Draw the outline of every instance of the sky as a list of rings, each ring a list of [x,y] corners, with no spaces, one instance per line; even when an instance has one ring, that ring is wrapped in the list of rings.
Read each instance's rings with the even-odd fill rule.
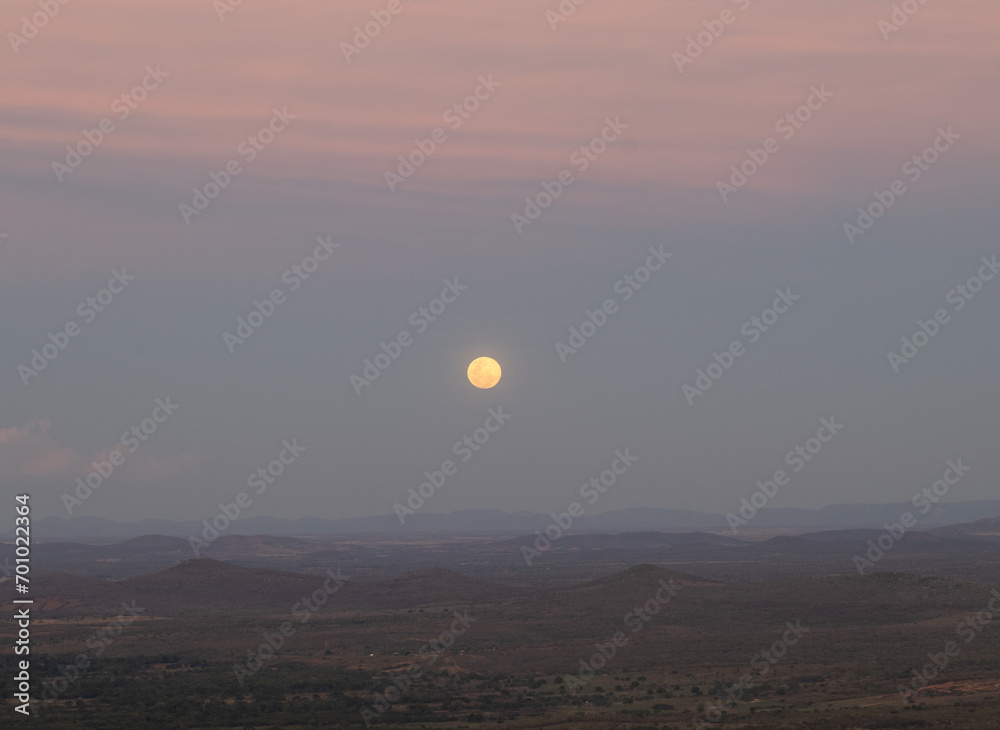
[[[246,491],[244,515],[343,517],[388,514],[430,475],[441,482],[420,510],[563,511],[626,450],[634,461],[586,511],[658,506],[731,513],[779,470],[787,473],[769,506],[810,507],[857,502],[903,502],[943,477],[951,459],[968,467],[945,500],[996,499],[1000,278],[987,263],[1000,256],[996,194],[1000,6],[988,0],[916,3],[778,0],[630,0],[463,2],[452,0],[68,2],[9,1],[0,10],[3,93],[0,104],[0,500],[29,492],[35,516],[95,516],[118,520],[210,518]],[[465,368],[483,354],[499,361],[504,376],[492,390],[470,386]]]

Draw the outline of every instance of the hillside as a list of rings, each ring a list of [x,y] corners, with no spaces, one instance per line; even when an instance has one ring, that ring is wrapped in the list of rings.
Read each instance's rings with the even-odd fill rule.
[[[694,532],[674,533],[651,531],[608,534],[567,534],[553,542],[549,551],[556,552],[575,550],[638,550],[654,548],[691,547],[733,547],[745,545],[746,541],[732,537],[704,532]],[[536,535],[525,535],[520,537],[496,543],[497,547],[505,547],[519,549],[521,545],[533,546]]]
[[[935,528],[929,532],[943,537],[976,539],[993,542],[1000,542],[1000,517],[996,517],[978,520],[973,522]]]
[[[170,613],[191,609],[208,610],[238,610],[249,609],[292,610],[292,605],[328,585],[332,592],[336,585],[324,574],[308,574],[257,568],[248,568],[200,557],[148,575],[117,581],[110,581],[63,573],[52,573],[39,579],[34,587],[34,595],[39,599],[47,599],[49,607],[69,607],[79,611],[109,610],[124,601],[132,601],[151,612]],[[427,568],[388,580],[372,581],[352,580],[350,575],[341,573],[347,580],[326,602],[330,609],[389,608],[406,608],[437,604],[484,602],[515,593],[510,588],[439,568]]]
[[[710,628],[716,622],[732,625],[758,626],[779,625],[790,619],[798,619],[811,625],[864,627],[921,622],[981,609],[990,599],[990,586],[962,580],[896,573],[878,573],[865,576],[845,575],[721,584],[651,565],[640,565],[585,584],[530,594],[514,603],[528,615],[542,611],[564,616],[569,620],[620,622],[620,617],[655,598],[664,581],[679,586],[669,604],[656,619],[659,624]]]

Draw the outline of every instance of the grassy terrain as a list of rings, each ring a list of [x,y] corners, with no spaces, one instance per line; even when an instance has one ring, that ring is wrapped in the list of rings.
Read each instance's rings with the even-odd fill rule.
[[[959,623],[987,605],[992,587],[957,579],[889,573],[718,583],[644,564],[608,577],[551,589],[512,589],[439,570],[424,570],[392,581],[356,585],[352,594],[335,592],[317,612],[294,614],[293,605],[317,580],[272,572],[232,572],[231,567],[200,563],[190,595],[176,576],[190,565],[105,587],[116,599],[133,588],[142,614],[105,643],[92,640],[113,623],[118,612],[89,581],[73,587],[87,592],[88,601],[54,603],[33,625],[32,663],[37,695],[82,653],[91,663],[44,710],[43,727],[264,728],[364,728],[363,715],[395,681],[405,687],[376,719],[385,728],[692,728],[715,706],[714,726],[728,728],[1000,728],[1000,631],[989,623],[967,644],[955,635]],[[896,690],[952,639],[961,644],[960,653],[909,703]],[[234,671],[284,623],[295,630],[240,683]],[[206,591],[236,591],[235,574],[258,594],[253,608],[231,608]],[[625,640],[582,686],[573,679],[617,631]],[[646,620],[635,620],[635,609],[648,604],[665,582],[680,588]],[[430,644],[455,625],[455,611],[468,616],[472,623],[445,648]],[[781,648],[791,622],[802,630],[795,641]],[[410,682],[403,674],[416,664],[421,674]],[[13,675],[12,657],[6,656],[2,674]],[[30,724],[12,713],[11,728]]]

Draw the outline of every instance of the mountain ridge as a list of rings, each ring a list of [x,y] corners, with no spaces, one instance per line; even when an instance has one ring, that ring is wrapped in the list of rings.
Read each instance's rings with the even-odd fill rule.
[[[223,535],[269,535],[273,536],[395,534],[476,534],[519,535],[545,529],[553,520],[550,514],[523,512],[508,513],[497,509],[476,509],[445,513],[418,512],[401,525],[395,515],[331,519],[314,517],[288,518],[261,516],[238,519],[229,525]],[[760,510],[749,522],[745,529],[766,528],[834,529],[879,528],[885,523],[897,522],[903,513],[913,511],[912,504],[904,503],[831,505],[818,509],[774,507]],[[43,517],[33,521],[35,541],[48,541],[72,538],[131,538],[152,535],[187,539],[192,536],[201,538],[206,528],[204,522],[155,519],[121,522],[93,516],[81,516],[73,518]],[[577,518],[571,530],[575,533],[664,531],[731,530],[724,514],[665,508],[630,508]],[[1000,517],[1000,499],[936,504],[928,514],[920,517],[920,530]],[[0,533],[2,539],[12,539],[13,531]]]

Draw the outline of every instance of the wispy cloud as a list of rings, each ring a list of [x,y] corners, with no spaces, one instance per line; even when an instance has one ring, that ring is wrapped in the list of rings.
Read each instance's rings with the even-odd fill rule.
[[[92,469],[92,462],[106,461],[111,451],[117,449],[125,455],[129,450],[119,443],[92,455],[81,454],[75,447],[60,445],[50,433],[50,420],[32,420],[23,426],[0,429],[0,460],[4,465],[5,477],[36,479],[49,478],[73,478]],[[172,477],[190,467],[197,465],[202,459],[190,453],[183,453],[166,458],[143,454],[129,456],[122,468],[124,478],[142,481],[158,481]]]

